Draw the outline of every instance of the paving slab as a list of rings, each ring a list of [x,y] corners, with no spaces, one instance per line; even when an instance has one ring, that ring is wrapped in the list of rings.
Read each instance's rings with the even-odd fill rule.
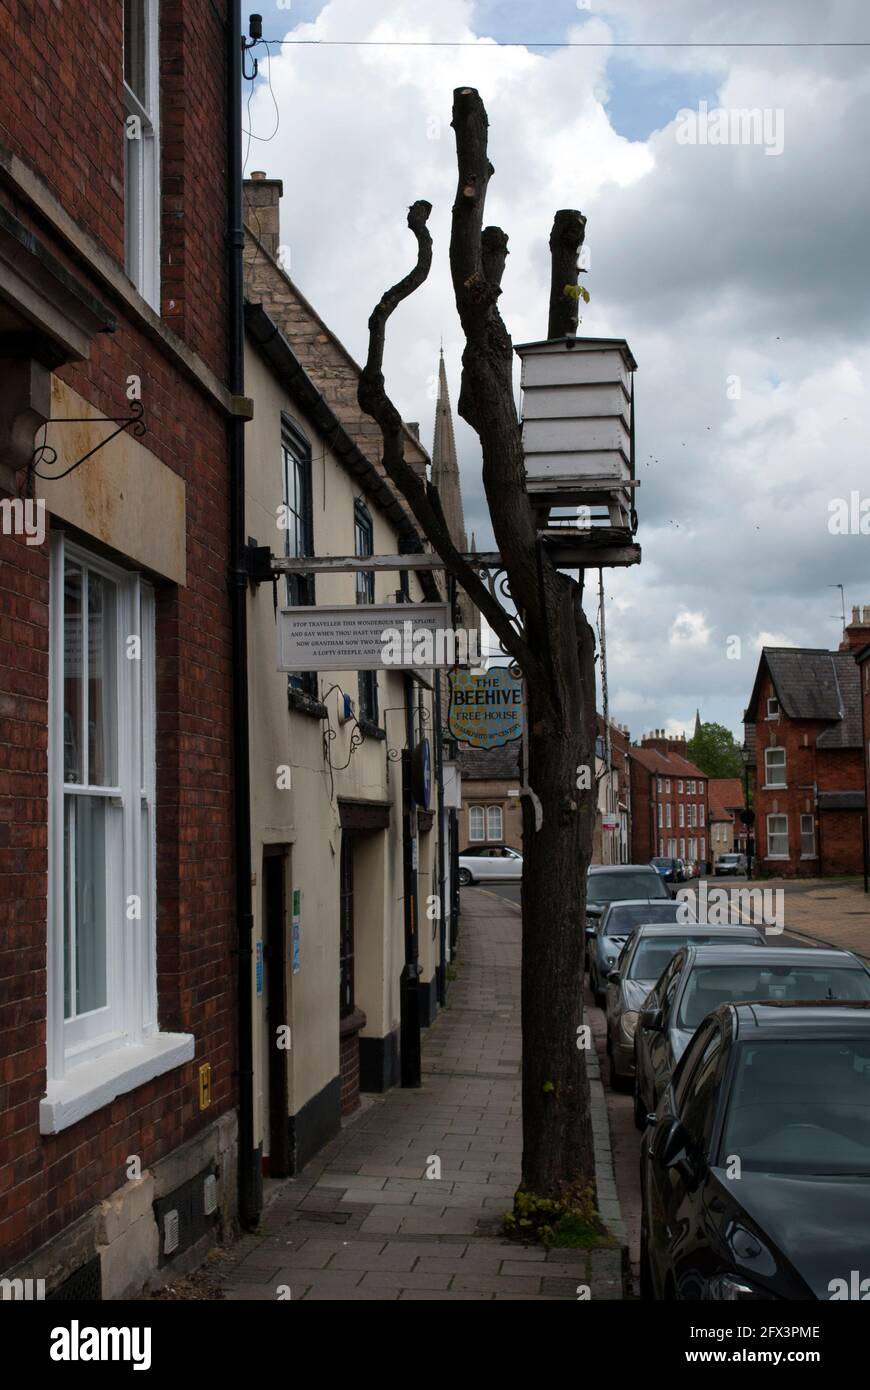
[[[272,1185],[258,1232],[229,1247],[222,1291],[227,1299],[274,1301],[286,1286],[293,1301],[577,1299],[577,1285],[589,1285],[593,1299],[622,1297],[620,1249],[550,1251],[504,1238],[501,1217],[510,1207],[521,1173],[520,922],[515,907],[482,890],[464,890],[458,977],[451,985],[448,1004],[423,1037],[423,1086],[363,1098],[363,1106],[297,1179]],[[620,1227],[606,1110],[597,1059],[591,1059],[596,1156],[603,1203]],[[433,1155],[441,1160],[440,1178],[427,1178]]]

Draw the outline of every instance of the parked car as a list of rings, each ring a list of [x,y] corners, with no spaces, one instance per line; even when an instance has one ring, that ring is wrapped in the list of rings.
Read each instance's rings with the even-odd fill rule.
[[[522,857],[516,850],[504,845],[483,844],[462,850],[458,858],[459,863],[458,878],[461,886],[469,886],[482,880],[489,881],[518,880],[522,877]]]
[[[646,998],[678,950],[687,945],[764,945],[764,937],[756,927],[745,925],[706,926],[694,922],[680,925],[639,924],[627,941],[614,967],[607,976],[606,997],[607,1051],[610,1063],[610,1082],[614,1089],[624,1089],[635,1075],[634,1036],[640,1011]]]
[[[861,1296],[851,1287],[855,1272],[867,1277],[867,1233],[870,1228],[870,1010],[867,1005],[832,1002],[811,1005],[780,1003],[723,1005],[702,1023],[663,1094],[641,1143],[642,1208],[640,1270],[641,1298],[717,1301],[816,1300]]]
[[[644,1003],[635,1032],[635,1121],[641,1129],[647,1115],[653,1112],[682,1054],[702,1020],[722,1003],[744,1001],[794,1001],[870,1000],[870,970],[851,952],[835,949],[760,947],[748,954],[746,948],[738,946],[681,947]]]
[[[667,899],[671,896],[662,879],[650,865],[626,864],[622,865],[591,865],[587,872],[586,928],[597,928],[602,912],[612,902],[619,900],[644,900]],[[587,948],[586,965],[588,970],[589,957]]]
[[[676,924],[683,919],[694,920],[693,905],[669,898],[662,900],[639,899],[613,902],[604,909],[596,927],[587,927],[588,962],[589,984],[596,1003],[603,1003],[606,981],[620,953],[638,925],[655,922]]]
[[[726,853],[719,856],[714,865],[714,876],[723,875],[747,875],[747,857],[741,853]]]
[[[649,861],[652,866],[665,882],[684,882],[686,878],[684,862],[678,858],[658,856]]]

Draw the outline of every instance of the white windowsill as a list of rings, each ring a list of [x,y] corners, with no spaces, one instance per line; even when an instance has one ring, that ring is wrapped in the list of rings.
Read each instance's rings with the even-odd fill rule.
[[[40,1102],[39,1122],[41,1134],[56,1134],[112,1102],[116,1098],[194,1058],[195,1048],[194,1035],[184,1033],[158,1033],[139,1045],[121,1048],[90,1062],[75,1066],[60,1082],[49,1082],[46,1095]]]

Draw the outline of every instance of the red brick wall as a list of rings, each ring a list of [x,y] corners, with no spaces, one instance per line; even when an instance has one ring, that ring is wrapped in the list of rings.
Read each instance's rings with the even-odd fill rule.
[[[813,783],[822,791],[860,791],[864,784],[864,769],[861,749],[817,749],[815,740],[830,724],[808,720],[792,721],[783,714],[777,719],[757,719],[757,763],[754,776],[755,846],[758,869],[776,875],[811,877],[819,874],[858,873],[862,869],[861,811],[822,811],[816,822],[816,859],[801,859],[800,814],[817,814],[814,804]],[[768,858],[767,815],[784,814],[788,816],[788,860]],[[765,787],[764,750],[774,744],[786,750],[786,788]],[[758,713],[766,710],[768,698],[776,696],[769,676],[765,674],[760,685]]]
[[[695,773],[688,776],[684,767],[663,765],[652,772],[636,758],[631,757],[631,824],[632,862],[644,863],[659,854],[662,841],[664,855],[670,855],[669,841],[676,840],[675,857],[691,858],[688,842],[694,838],[696,842],[696,859],[701,859],[701,840],[704,839],[704,860],[710,861],[709,803],[708,798],[709,780]],[[695,826],[689,825],[692,805],[697,806]],[[679,807],[682,803],[685,809],[683,827],[679,823]],[[662,827],[658,826],[658,802],[662,803]],[[667,806],[671,809],[671,826],[667,824]],[[697,790],[692,795],[688,789],[692,781]],[[685,856],[681,850],[681,843],[685,839]],[[677,791],[680,781],[684,791]]]
[[[48,549],[0,536],[0,1152],[0,1270],[16,1262],[127,1181],[126,1157],[136,1153],[146,1168],[234,1105],[234,1045],[230,622],[226,588],[229,500],[225,418],[214,401],[175,366],[173,360],[8,187],[0,196],[119,318],[118,331],[95,340],[90,360],[57,373],[106,414],[126,413],[125,378],[140,374],[147,432],[140,442],[185,480],[187,488],[187,586],[159,586],[157,609],[157,897],[159,1018],[162,1028],[195,1033],[196,1060],[132,1092],[53,1138],[39,1135],[38,1106],[45,1091],[47,826]],[[73,6],[50,0],[0,8],[0,138],[42,177],[70,214],[120,263],[123,259],[123,173],[120,0]],[[163,0],[161,40],[163,187],[163,300],[167,320],[223,379],[226,338],[223,47],[218,17],[224,0]],[[203,1061],[211,1063],[213,1103],[200,1113],[196,1072]]]

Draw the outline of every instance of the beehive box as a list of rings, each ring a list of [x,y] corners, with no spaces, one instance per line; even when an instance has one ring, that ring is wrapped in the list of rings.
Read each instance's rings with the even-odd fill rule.
[[[522,429],[528,492],[544,493],[563,502],[583,502],[591,491],[607,492],[632,479],[634,472],[632,378],[636,363],[625,341],[617,339],[569,338],[519,345],[515,348],[522,361]]]

